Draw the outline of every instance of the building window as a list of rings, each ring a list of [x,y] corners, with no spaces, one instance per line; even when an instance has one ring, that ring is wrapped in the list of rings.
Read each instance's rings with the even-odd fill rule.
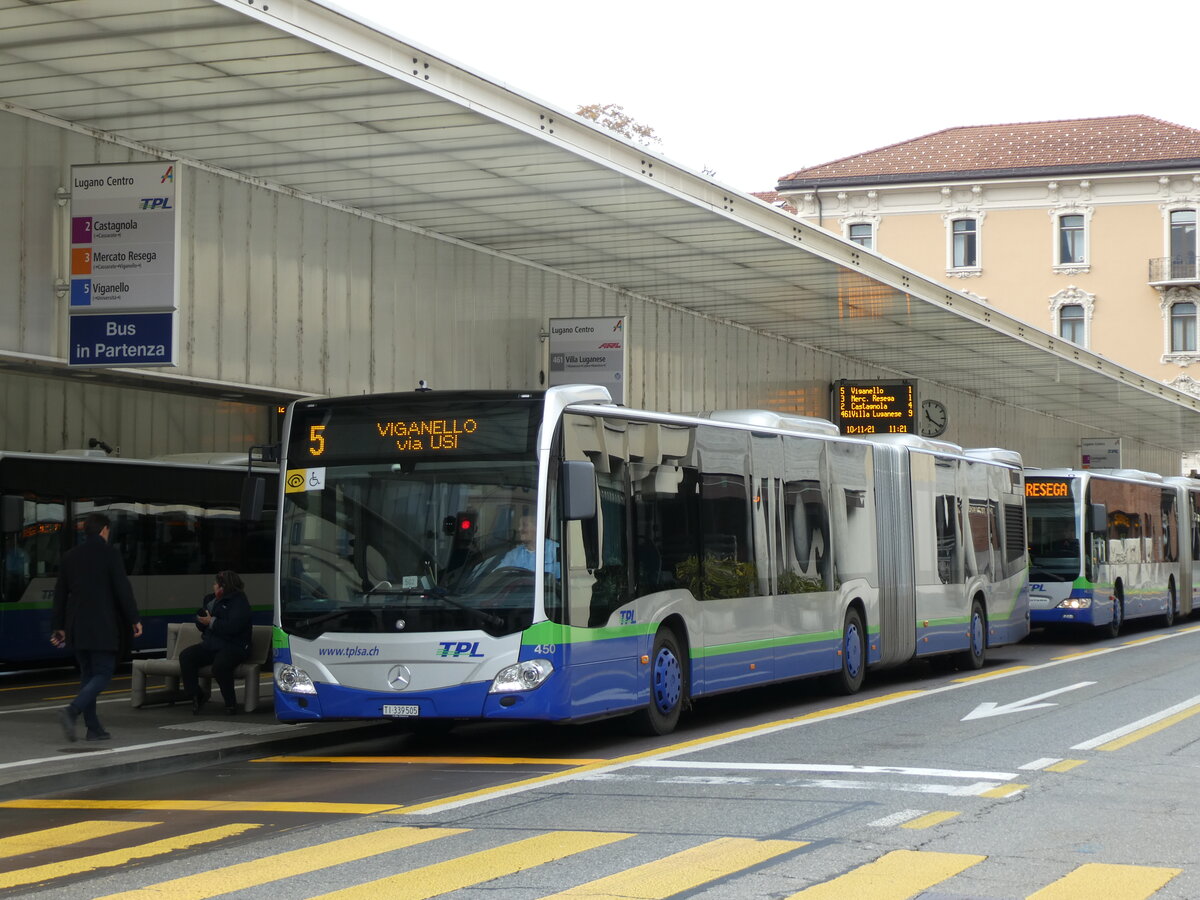
[[[1081,347],[1088,347],[1090,343],[1090,326],[1094,313],[1095,295],[1071,285],[1051,296],[1049,307],[1053,331],[1061,338]]]
[[[1170,212],[1170,232],[1169,236],[1171,263],[1173,270],[1176,266],[1185,267],[1189,270],[1195,265],[1197,257],[1197,239],[1196,235],[1197,215],[1195,209],[1178,209]]]
[[[977,223],[975,219],[955,219],[952,224],[952,268],[969,268],[978,266]]]
[[[1063,265],[1084,263],[1086,259],[1085,252],[1085,220],[1083,215],[1077,214],[1059,216],[1058,239],[1058,264]]]
[[[1058,330],[1059,336],[1079,346],[1086,346],[1086,314],[1083,306],[1079,304],[1063,304],[1058,311],[1059,325]]]
[[[1177,302],[1171,305],[1170,316],[1170,353],[1184,353],[1195,352],[1197,348],[1197,305],[1192,302]]]
[[[874,229],[872,223],[856,223],[848,226],[848,237],[850,241],[863,247],[869,250],[873,250],[874,234]]]

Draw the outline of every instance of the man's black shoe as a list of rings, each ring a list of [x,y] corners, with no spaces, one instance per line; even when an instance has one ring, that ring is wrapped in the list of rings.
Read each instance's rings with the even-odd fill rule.
[[[230,706],[225,706],[225,711],[224,709],[226,715],[235,715],[239,713],[239,708],[235,705]]]
[[[102,731],[88,731],[86,735],[86,741],[104,741],[109,740],[113,737],[109,732],[101,730]]]
[[[58,714],[59,722],[65,738],[68,742],[74,742],[77,740],[76,729],[76,723],[78,716],[77,712],[68,706],[59,710]]]

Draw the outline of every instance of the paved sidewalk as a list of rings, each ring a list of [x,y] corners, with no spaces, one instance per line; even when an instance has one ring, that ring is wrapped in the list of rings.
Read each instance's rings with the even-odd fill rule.
[[[273,754],[285,746],[292,750],[353,739],[355,731],[377,734],[391,723],[318,723],[295,726],[282,724],[274,719],[270,690],[265,688],[261,706],[255,712],[226,715],[220,702],[210,702],[203,715],[195,716],[187,702],[131,708],[128,693],[106,694],[99,703],[99,717],[113,739],[101,742],[88,742],[80,719],[77,742],[66,741],[57,716],[64,702],[17,705],[0,708],[0,799],[10,799],[98,784],[105,780],[135,774],[183,769],[224,759]]]

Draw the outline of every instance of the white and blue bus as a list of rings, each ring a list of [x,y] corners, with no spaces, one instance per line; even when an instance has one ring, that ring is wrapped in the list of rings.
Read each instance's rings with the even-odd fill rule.
[[[1127,469],[1110,470],[1028,469],[1025,474],[1030,552],[1030,606],[1033,625],[1082,625],[1101,629],[1115,638],[1127,620],[1157,616],[1165,626],[1192,612],[1192,561],[1191,521],[1182,521],[1181,512],[1195,502],[1179,479],[1168,480],[1157,474]]]
[[[288,414],[280,499],[275,655],[276,709],[278,719],[579,720],[631,712],[646,733],[668,733],[692,698],[806,676],[827,675],[847,693],[858,690],[869,667],[896,665],[919,657],[954,654],[965,668],[983,666],[987,647],[1019,640],[1029,633],[1024,496],[1020,455],[911,438],[889,443],[842,437],[829,421],[740,410],[691,418],[615,406],[602,387],[575,385],[535,392],[430,392],[296,401]],[[514,550],[523,532],[536,535],[522,555]]]

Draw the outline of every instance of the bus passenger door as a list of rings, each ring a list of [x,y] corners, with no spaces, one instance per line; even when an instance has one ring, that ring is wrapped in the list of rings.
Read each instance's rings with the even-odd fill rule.
[[[912,454],[914,518],[917,550],[917,655],[960,647],[964,643],[963,626],[970,609],[964,590],[964,540],[962,500],[958,483],[958,462],[953,459],[920,454]]]

